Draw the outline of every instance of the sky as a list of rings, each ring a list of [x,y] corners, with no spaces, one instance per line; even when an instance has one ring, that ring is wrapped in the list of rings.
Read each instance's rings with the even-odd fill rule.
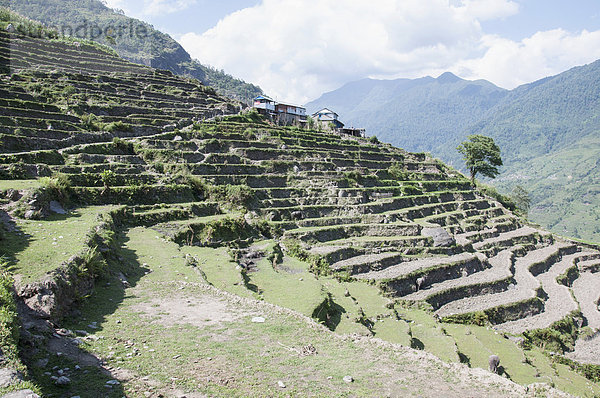
[[[448,70],[465,79],[486,79],[499,86],[509,89],[600,59],[600,0],[266,0],[105,0],[110,7],[121,9],[128,15],[151,23],[154,27],[171,35],[196,59],[259,86],[277,100],[303,104],[349,82],[366,78],[392,79],[437,76]]]

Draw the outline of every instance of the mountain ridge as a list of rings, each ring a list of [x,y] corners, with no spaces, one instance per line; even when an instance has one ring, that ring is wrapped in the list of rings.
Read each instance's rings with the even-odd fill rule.
[[[248,103],[256,96],[262,94],[260,87],[233,77],[220,70],[202,64],[196,60],[176,41],[168,35],[156,29],[150,24],[125,15],[105,5],[99,0],[21,0],[17,1],[7,0],[0,0],[0,5],[31,19],[41,22],[47,26],[58,27],[58,31],[65,30],[71,32],[77,37],[88,38],[115,49],[120,56],[132,62],[160,69],[168,70],[178,75],[196,78],[204,84],[212,86],[223,94]],[[93,35],[92,30],[98,26],[103,32],[99,35]],[[77,32],[86,32],[78,36]]]
[[[368,134],[374,134],[385,141],[412,151],[426,151],[456,167],[462,167],[460,156],[455,148],[470,134],[482,134],[492,136],[500,146],[505,166],[495,184],[504,192],[509,192],[517,183],[524,186],[532,193],[532,219],[556,232],[584,239],[600,241],[600,235],[592,229],[582,228],[568,218],[574,207],[582,208],[584,194],[577,196],[561,192],[565,186],[549,187],[553,173],[542,172],[550,165],[542,165],[541,159],[551,159],[558,174],[566,170],[560,163],[571,165],[571,148],[579,141],[591,141],[600,129],[600,100],[600,60],[508,90],[502,89],[484,80],[470,81],[443,74],[436,78],[414,79],[417,89],[413,91],[393,92],[388,96],[377,99],[377,104],[367,103],[364,107],[370,106],[371,114],[365,114],[361,109],[344,106],[352,101],[352,93],[346,90],[344,102],[336,102],[337,95],[335,90],[308,104],[309,109],[323,104],[325,99],[331,102],[329,106],[338,112],[342,121],[366,128]],[[580,184],[569,188],[575,192],[587,192],[583,182],[594,170],[590,163],[588,170],[564,175],[567,184]],[[371,85],[386,85],[393,88],[395,80],[385,81],[381,80]],[[592,205],[595,214],[600,208],[600,199],[594,199]],[[554,215],[549,213],[550,208],[557,209],[553,196],[560,205]],[[370,102],[372,97],[366,94],[362,100]],[[594,147],[580,146],[590,152]],[[451,83],[441,84],[440,79]],[[448,92],[453,85],[456,89]],[[567,204],[574,201],[578,204]]]

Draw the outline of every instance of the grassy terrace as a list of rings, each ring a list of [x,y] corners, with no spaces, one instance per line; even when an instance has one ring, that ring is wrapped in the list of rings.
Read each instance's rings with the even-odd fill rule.
[[[87,249],[87,233],[98,224],[98,216],[111,210],[112,206],[93,206],[74,210],[67,215],[55,215],[43,220],[19,220],[15,232],[8,232],[1,250],[1,255],[9,259],[11,266],[11,272],[18,274],[23,277],[20,283],[24,284],[37,280],[45,274],[55,269],[63,262]]]

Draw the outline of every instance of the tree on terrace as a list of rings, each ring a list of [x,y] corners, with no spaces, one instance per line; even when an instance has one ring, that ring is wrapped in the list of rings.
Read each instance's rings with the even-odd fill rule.
[[[499,174],[498,167],[503,165],[500,153],[500,148],[497,146],[492,138],[482,135],[470,135],[467,140],[459,145],[457,149],[463,156],[466,165],[469,170],[472,183],[475,186],[475,175],[481,174],[490,178],[494,178]]]

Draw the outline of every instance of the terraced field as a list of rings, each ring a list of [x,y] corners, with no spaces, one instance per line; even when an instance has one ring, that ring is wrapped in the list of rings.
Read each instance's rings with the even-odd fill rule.
[[[257,298],[309,316],[336,332],[372,336],[431,352],[446,361],[485,367],[488,355],[505,349],[505,375],[520,383],[546,382],[582,396],[600,393],[599,386],[543,355],[540,350],[524,351],[508,337],[517,334],[536,344],[535,332],[566,323],[574,326],[573,343],[582,327],[600,328],[597,287],[600,252],[527,225],[495,200],[472,188],[468,179],[425,154],[410,153],[375,140],[269,125],[251,114],[237,115],[240,106],[193,81],[125,62],[92,46],[56,43],[0,32],[1,55],[10,65],[10,73],[0,76],[2,98],[0,171],[5,242],[13,242],[3,252],[12,263],[25,309],[59,322],[67,311],[61,300],[73,301],[91,293],[92,282],[84,278],[100,276],[106,285],[96,285],[95,296],[101,296],[118,284],[124,303],[128,293],[151,297],[126,275],[127,271],[141,280],[160,267],[161,283],[175,290],[178,282],[210,285],[248,299]],[[79,236],[72,241],[84,247],[85,261],[71,257],[80,247],[48,251],[43,266],[34,260],[52,240],[47,231],[73,221],[79,213],[81,225],[69,233]],[[85,319],[66,320],[71,328],[85,327],[89,317],[102,327],[119,329],[110,313],[97,314],[96,307],[82,303]],[[86,283],[51,284],[47,278],[68,278],[74,266]],[[102,358],[113,348],[89,340],[89,351]],[[590,347],[578,342],[575,346],[576,359],[589,357]],[[201,391],[226,394],[232,391],[201,387]],[[107,358],[113,369],[122,366],[121,360]],[[30,240],[21,245],[15,242],[26,233]],[[162,394],[167,382],[151,393]],[[173,258],[173,273],[166,269]],[[57,388],[48,382],[47,392]],[[113,307],[114,315],[125,310]],[[303,385],[298,391],[310,395]],[[135,329],[137,322],[124,322]]]

